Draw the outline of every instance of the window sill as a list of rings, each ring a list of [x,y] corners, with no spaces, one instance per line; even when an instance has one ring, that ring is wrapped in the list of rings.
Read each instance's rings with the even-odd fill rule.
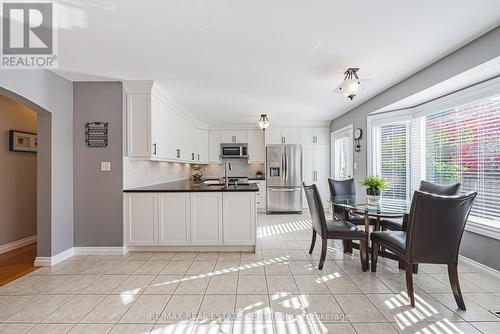
[[[500,227],[496,224],[474,217],[469,217],[469,219],[464,230],[474,233],[489,237],[500,241]]]

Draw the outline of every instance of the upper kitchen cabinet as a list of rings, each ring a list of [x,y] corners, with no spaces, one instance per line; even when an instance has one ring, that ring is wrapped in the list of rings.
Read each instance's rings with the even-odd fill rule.
[[[209,135],[209,157],[208,162],[210,163],[221,164],[222,162],[221,158],[220,157],[221,146],[222,140],[221,131],[217,130],[210,130],[208,131]]]
[[[300,144],[300,132],[299,128],[268,128],[266,131],[266,144]]]
[[[204,129],[195,129],[195,135],[196,133],[195,140],[196,140],[195,145],[195,162],[198,163],[207,163],[209,160],[209,131]]]
[[[300,128],[300,143],[304,145],[311,144],[330,144],[330,131],[329,127],[310,127],[306,128]]]
[[[230,129],[232,130],[222,130],[222,143],[247,143],[248,139],[247,130],[243,129],[238,129],[234,130]]]
[[[250,163],[261,163],[265,162],[265,151],[264,134],[262,130],[258,129],[249,129],[248,132],[248,156],[249,154],[248,161]]]

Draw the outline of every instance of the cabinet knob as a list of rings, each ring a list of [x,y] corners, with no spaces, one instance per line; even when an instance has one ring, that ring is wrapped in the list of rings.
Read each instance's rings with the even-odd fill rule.
[[[157,145],[155,142],[153,145],[153,154],[156,155],[157,153]]]

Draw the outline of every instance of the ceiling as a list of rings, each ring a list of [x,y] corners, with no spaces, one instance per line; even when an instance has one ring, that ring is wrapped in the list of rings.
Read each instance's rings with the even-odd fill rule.
[[[428,0],[418,1],[382,0],[339,1],[323,0],[306,1],[300,0],[206,0],[146,1],[128,0],[100,1],[59,0],[59,69],[63,75],[73,80],[115,79],[124,80],[156,80],[173,98],[199,121],[211,125],[254,124],[261,113],[268,113],[272,124],[327,122],[340,115],[500,24],[500,0],[463,1],[449,0]],[[362,93],[352,101],[332,92],[343,79],[343,71],[352,66],[360,67],[359,76],[368,80]]]

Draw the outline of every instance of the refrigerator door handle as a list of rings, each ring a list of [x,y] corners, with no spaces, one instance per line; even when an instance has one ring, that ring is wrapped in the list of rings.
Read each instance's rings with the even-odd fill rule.
[[[287,159],[288,159],[286,152],[286,148],[285,146],[284,153],[284,174],[285,186],[287,185],[288,173],[288,163]]]
[[[271,192],[293,192],[298,191],[301,189],[291,188],[268,188],[268,191]]]

